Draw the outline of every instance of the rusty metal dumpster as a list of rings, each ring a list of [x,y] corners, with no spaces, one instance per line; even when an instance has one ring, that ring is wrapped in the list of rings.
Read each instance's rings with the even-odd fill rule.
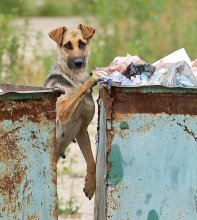
[[[132,88],[116,87],[112,87],[108,90],[104,88],[100,89],[99,108],[99,118],[97,154],[97,187],[95,199],[95,220],[161,220],[197,220],[197,88],[171,88],[155,86]]]
[[[55,107],[56,100],[60,92],[49,89],[24,86],[2,85],[0,87],[3,91],[0,95],[0,219],[7,220],[19,220],[34,219],[49,220],[57,219],[57,200],[56,177],[56,151],[55,128],[55,120],[56,116]]]

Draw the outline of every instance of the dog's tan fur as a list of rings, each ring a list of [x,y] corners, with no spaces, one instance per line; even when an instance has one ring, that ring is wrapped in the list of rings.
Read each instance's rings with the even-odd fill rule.
[[[94,193],[96,185],[95,176],[95,172],[96,168],[91,149],[90,141],[87,129],[94,115],[95,108],[92,96],[89,90],[101,76],[95,75],[88,80],[87,81],[88,76],[86,72],[86,65],[84,67],[77,69],[71,69],[68,64],[69,59],[72,59],[76,57],[83,57],[87,65],[87,61],[89,52],[89,42],[96,30],[91,26],[84,25],[80,24],[77,29],[69,30],[65,27],[59,27],[49,33],[49,37],[57,43],[57,56],[56,61],[49,75],[46,80],[45,85],[47,87],[58,87],[65,91],[65,94],[60,97],[57,102],[57,130],[56,134],[57,136],[58,158],[64,156],[64,152],[72,140],[76,139],[87,163],[87,172],[84,192],[89,199],[91,199]],[[83,46],[80,46],[80,42],[82,42]],[[71,48],[68,44],[72,45],[72,50]]]
[[[79,83],[83,83],[88,76],[85,68],[74,70],[69,69],[68,65],[67,64],[67,60],[68,58],[72,58],[77,56],[81,56],[85,57],[87,62],[89,51],[89,43],[90,39],[94,36],[95,30],[93,27],[80,24],[77,29],[74,29],[70,30],[64,27],[60,27],[50,32],[49,35],[53,40],[57,42],[58,45],[60,45],[59,43],[62,38],[61,44],[64,45],[68,42],[70,41],[71,42],[73,46],[73,50],[68,49],[63,46],[62,47],[58,46],[57,51],[57,63],[62,69],[65,74],[72,80],[77,84]],[[79,49],[78,44],[79,40],[82,40],[85,44],[86,42],[86,47],[83,49]],[[63,35],[63,39],[62,37],[62,33]]]
[[[94,76],[93,75],[90,79],[85,82],[82,86],[77,89],[68,97],[61,96],[57,101],[57,107],[56,109],[59,123],[61,124],[59,125],[64,125],[70,118],[73,114],[77,108],[83,100],[89,89],[94,85],[96,80]]]

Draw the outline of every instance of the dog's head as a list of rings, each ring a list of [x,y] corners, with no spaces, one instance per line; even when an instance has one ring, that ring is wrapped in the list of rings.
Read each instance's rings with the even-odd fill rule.
[[[58,46],[59,54],[61,61],[62,62],[70,69],[80,69],[85,67],[86,66],[89,49],[89,42],[90,40],[93,36],[95,32],[95,28],[91,26],[81,24],[75,29],[70,30],[65,27],[59,27],[53,30],[49,33],[50,38],[56,42]]]

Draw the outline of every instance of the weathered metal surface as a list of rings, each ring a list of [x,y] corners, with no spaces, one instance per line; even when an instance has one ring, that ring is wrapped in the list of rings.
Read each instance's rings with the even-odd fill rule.
[[[57,219],[57,201],[56,178],[56,151],[55,128],[55,120],[56,116],[55,107],[56,100],[60,93],[50,90],[32,87],[4,85],[0,87],[5,92],[0,94],[0,219],[6,220],[17,219],[23,220],[28,219],[39,219],[43,220],[50,219]]]
[[[197,118],[197,89],[165,88],[160,87],[122,88],[113,87],[110,91],[103,89],[100,90],[100,99],[99,134],[97,156],[97,183],[98,187],[96,193],[95,219],[100,220],[108,219],[117,220],[180,220],[193,220],[197,219]]]
[[[106,174],[106,170],[102,168],[105,166],[106,157],[105,152],[103,146],[105,146],[106,138],[106,130],[104,129],[102,129],[106,127],[106,117],[103,104],[100,100],[100,102],[99,106],[100,106],[99,112],[100,118],[100,123],[102,126],[103,127],[99,126],[98,129],[98,131],[102,139],[99,138],[97,141],[97,154],[96,161],[97,165],[99,162],[99,167],[98,165],[96,171],[97,181],[96,192],[97,196],[99,193],[99,196],[95,197],[95,204],[94,206],[95,216],[97,216],[97,219],[105,219],[105,215],[106,197],[106,186],[105,182],[106,178],[105,179]]]

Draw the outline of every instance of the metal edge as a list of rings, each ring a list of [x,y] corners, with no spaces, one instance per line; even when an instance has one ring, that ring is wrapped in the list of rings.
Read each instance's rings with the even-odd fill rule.
[[[184,87],[176,86],[172,87],[168,86],[156,85],[138,86],[122,86],[118,84],[115,84],[109,85],[105,83],[101,82],[97,83],[99,90],[103,88],[103,87],[108,89],[111,88],[114,90],[118,90],[119,92],[123,91],[124,92],[129,92],[134,91],[147,93],[149,92],[154,93],[167,92],[178,92],[176,93],[182,92],[186,92],[197,93],[197,87]]]
[[[16,87],[16,90],[14,91],[4,91],[0,92],[0,96],[7,94],[27,94],[44,93],[62,93],[63,95],[63,91],[56,87],[54,88],[50,88],[34,86],[26,85],[22,85],[6,84],[0,84],[0,86],[1,88],[1,85],[4,86]],[[17,87],[24,87],[24,89],[25,90],[20,91],[21,90],[17,90]],[[33,90],[33,89],[37,89],[38,90]],[[25,88],[27,89],[26,91]]]

